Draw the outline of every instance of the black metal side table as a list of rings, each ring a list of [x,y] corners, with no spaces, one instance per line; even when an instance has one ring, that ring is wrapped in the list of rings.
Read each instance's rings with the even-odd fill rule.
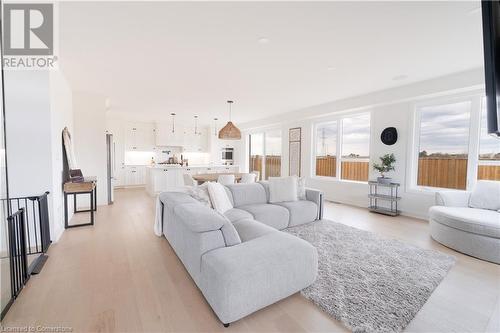
[[[391,216],[396,216],[400,214],[400,212],[398,209],[398,201],[402,198],[398,196],[399,183],[380,183],[376,181],[369,181],[369,193],[368,195],[370,203],[369,204],[369,211]],[[387,205],[380,205],[379,201],[387,202]]]
[[[74,183],[72,182],[68,182],[64,184],[64,207],[65,229],[69,228],[85,226],[94,225],[94,214],[97,210],[97,182],[96,177],[86,177],[83,182]],[[73,210],[74,213],[90,212],[90,222],[81,224],[69,225],[68,216],[68,195],[73,195],[73,201],[74,205]],[[90,201],[90,209],[86,209],[80,210],[77,209],[77,195],[81,194],[88,194]]]

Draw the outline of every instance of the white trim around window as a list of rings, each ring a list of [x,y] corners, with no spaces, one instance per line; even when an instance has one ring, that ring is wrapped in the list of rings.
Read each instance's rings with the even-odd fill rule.
[[[370,149],[372,130],[372,126],[371,121],[372,117],[371,110],[365,110],[351,113],[344,113],[326,118],[321,119],[313,123],[311,127],[312,139],[312,164],[310,176],[315,179],[329,181],[340,181],[345,182],[366,184],[366,181],[361,181],[345,179],[342,179],[341,175],[342,169],[342,154],[343,132],[343,120],[347,118],[353,118],[365,115],[370,115],[370,130],[368,144],[368,154],[370,154]],[[336,159],[335,176],[321,176],[316,175],[316,164],[318,153],[318,140],[317,131],[320,126],[334,123],[336,123],[337,130],[336,147],[335,155]]]
[[[280,149],[280,154],[281,160],[280,165],[280,174],[283,175],[283,133],[281,127],[272,126],[274,127],[266,127],[261,129],[257,129],[249,131],[244,134],[248,143],[248,150],[246,153],[246,163],[248,166],[248,170],[250,171],[251,142],[250,136],[257,135],[262,134],[262,153],[263,151],[261,166],[261,179],[264,180],[266,176],[266,169],[267,147],[267,136],[269,132],[279,132],[280,142],[281,140]]]
[[[408,141],[407,156],[408,163],[405,177],[406,179],[406,192],[421,193],[432,195],[437,191],[442,190],[450,190],[463,191],[459,189],[443,188],[417,185],[420,142],[420,132],[421,116],[420,109],[424,107],[436,106],[464,102],[470,102],[469,129],[468,144],[467,161],[466,190],[471,190],[477,182],[478,165],[482,165],[479,161],[480,127],[482,98],[484,93],[481,90],[460,95],[441,97],[421,102],[414,103],[412,114],[409,120],[409,127],[410,133]]]

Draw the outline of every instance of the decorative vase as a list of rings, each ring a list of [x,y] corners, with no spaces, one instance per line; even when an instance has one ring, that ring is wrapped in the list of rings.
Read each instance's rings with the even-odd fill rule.
[[[381,184],[390,184],[392,180],[392,178],[386,177],[377,177],[377,182]]]

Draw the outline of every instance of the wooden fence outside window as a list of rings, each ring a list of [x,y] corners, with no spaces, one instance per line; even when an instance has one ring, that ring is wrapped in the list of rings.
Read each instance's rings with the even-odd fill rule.
[[[467,176],[467,159],[463,158],[427,157],[420,157],[418,164],[418,172],[417,185],[424,186],[457,189],[465,189]],[[364,160],[358,161],[354,159],[350,159],[342,161],[341,168],[341,178],[346,180],[363,181],[367,181],[370,167],[369,162]],[[316,156],[316,176],[336,177],[336,156]],[[487,164],[480,161],[478,168],[478,179],[485,180],[493,180],[500,181],[500,161],[495,161]],[[281,175],[281,156],[266,156],[266,179],[269,177],[276,177]],[[250,160],[250,171],[258,171],[262,174],[262,162],[263,156],[259,155],[253,155]]]
[[[467,159],[463,158],[441,158],[423,157],[419,159],[417,184],[420,186],[425,186],[458,189],[466,189],[467,165]],[[368,180],[369,162],[343,161],[341,166],[342,174],[342,179],[364,181]],[[316,176],[336,177],[336,157],[332,156],[318,156],[316,159]],[[493,180],[500,181],[500,160],[494,163],[482,164],[478,165],[478,179],[483,180]]]
[[[271,155],[267,155],[265,161],[265,179],[268,179],[270,177],[281,177],[281,156]],[[260,171],[260,177],[262,178],[263,173],[262,168],[263,155],[252,155],[250,158],[250,171]]]

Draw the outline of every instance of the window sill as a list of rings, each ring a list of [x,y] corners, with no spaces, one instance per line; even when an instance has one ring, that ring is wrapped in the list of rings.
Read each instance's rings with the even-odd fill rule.
[[[310,178],[313,180],[318,181],[337,182],[341,183],[345,183],[362,184],[366,185],[369,183],[366,181],[356,181],[352,180],[340,179],[336,177],[318,176],[311,176]]]
[[[327,181],[331,182],[338,181],[337,177],[321,176],[317,176],[315,175],[310,177],[312,180],[323,181]]]

